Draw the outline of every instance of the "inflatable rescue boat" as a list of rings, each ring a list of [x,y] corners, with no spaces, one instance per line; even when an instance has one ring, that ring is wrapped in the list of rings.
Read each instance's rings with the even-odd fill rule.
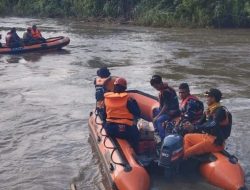
[[[5,44],[2,44],[2,47],[0,47],[0,54],[14,54],[30,52],[36,51],[40,51],[56,49],[60,49],[65,46],[69,44],[70,43],[70,39],[68,37],[60,36],[58,37],[48,38],[45,43],[39,43],[31,45],[28,45],[20,47],[12,48],[8,47],[7,48]]]
[[[104,165],[109,183],[113,189],[126,190],[148,190],[150,187],[150,178],[145,168],[150,162],[146,164],[140,160],[140,155],[146,156],[150,155],[149,160],[158,164],[158,166],[166,169],[170,168],[170,164],[175,162],[180,154],[183,150],[182,139],[179,135],[170,135],[165,138],[163,144],[160,149],[161,153],[157,155],[152,152],[152,149],[157,149],[156,146],[152,146],[152,139],[156,145],[155,138],[148,137],[140,139],[139,148],[139,153],[136,154],[127,141],[121,139],[108,137],[103,127],[101,119],[95,112],[90,112],[89,123],[90,135]],[[221,152],[208,154],[205,160],[200,163],[200,173],[209,183],[225,190],[243,190],[247,189],[245,186],[245,179],[243,170],[238,162],[237,158],[224,151]],[[134,98],[137,102],[141,111],[141,118],[147,121],[152,121],[153,115],[153,110],[159,106],[159,104],[156,98],[148,94],[134,90],[132,91],[127,91],[130,97]],[[174,147],[173,152],[163,152],[168,151]]]

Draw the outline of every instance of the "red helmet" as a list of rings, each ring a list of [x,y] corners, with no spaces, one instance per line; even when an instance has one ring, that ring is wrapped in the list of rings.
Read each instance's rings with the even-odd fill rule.
[[[114,83],[114,85],[120,85],[126,88],[127,88],[127,81],[123,78],[117,78]]]

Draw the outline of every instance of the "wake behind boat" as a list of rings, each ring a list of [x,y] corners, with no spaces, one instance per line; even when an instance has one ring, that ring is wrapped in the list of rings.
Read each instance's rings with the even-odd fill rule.
[[[26,45],[21,47],[9,48],[11,47],[6,47],[6,44],[2,44],[2,47],[0,47],[0,54],[14,54],[31,52],[36,51],[53,50],[57,50],[62,48],[70,43],[70,39],[67,37],[62,36],[58,36],[58,37],[47,38],[45,43],[38,43],[31,45]]]

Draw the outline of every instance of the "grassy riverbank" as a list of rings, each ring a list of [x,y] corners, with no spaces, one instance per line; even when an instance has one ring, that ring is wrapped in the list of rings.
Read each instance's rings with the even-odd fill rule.
[[[7,15],[30,16],[57,17],[69,17],[81,19],[90,17],[99,18],[109,18],[116,19],[131,20],[137,24],[149,26],[163,26],[167,27],[178,26],[204,27],[208,26],[217,27],[250,27],[250,0],[209,0],[211,1],[203,0],[34,0],[30,1],[24,0],[0,0],[0,15]]]

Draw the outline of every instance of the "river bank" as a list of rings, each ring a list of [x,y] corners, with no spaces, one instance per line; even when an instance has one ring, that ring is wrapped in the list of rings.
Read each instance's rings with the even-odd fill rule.
[[[0,1],[0,15],[41,17],[62,18],[70,18],[84,20],[92,20],[103,22],[103,21],[112,20],[113,22],[132,23],[137,25],[167,27],[195,27],[202,28],[206,27],[225,28],[243,28],[250,27],[250,2],[246,0],[218,1],[209,1],[181,0],[170,1],[154,0],[143,0],[139,1],[131,0],[73,0],[56,1],[36,0],[31,2],[22,0],[15,0],[11,1],[5,0]]]

